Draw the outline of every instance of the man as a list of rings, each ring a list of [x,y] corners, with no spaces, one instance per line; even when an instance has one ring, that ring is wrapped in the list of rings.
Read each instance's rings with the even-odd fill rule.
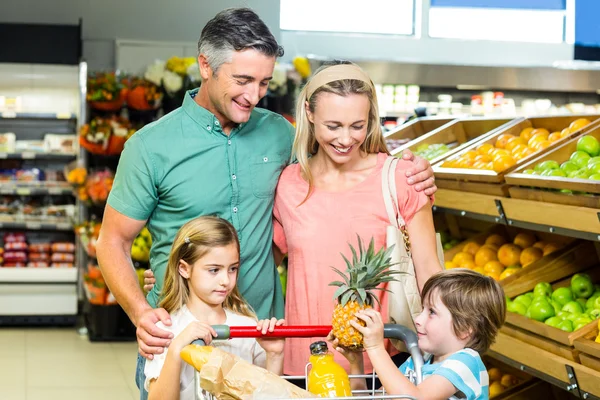
[[[277,57],[283,56],[283,51],[267,27],[253,11],[241,8],[222,11],[207,23],[200,36],[198,62],[202,78],[201,89],[188,92],[181,107],[137,132],[126,144],[119,163],[114,184],[107,203],[97,249],[99,264],[110,289],[135,325],[141,357],[151,358],[170,344],[171,334],[156,327],[157,321],[170,325],[168,312],[157,307],[171,243],[178,229],[187,221],[201,215],[217,215],[230,221],[238,231],[241,247],[241,268],[238,279],[238,288],[260,318],[283,317],[283,297],[272,254],[272,216],[273,196],[279,175],[290,159],[293,136],[293,127],[282,116],[254,107],[265,96]],[[130,255],[131,245],[137,234],[147,223],[153,239],[149,263],[157,281],[146,301],[133,269]],[[427,162],[419,159],[413,171],[415,180],[428,195],[435,192],[431,168]],[[138,372],[143,372],[144,358],[138,358]]]

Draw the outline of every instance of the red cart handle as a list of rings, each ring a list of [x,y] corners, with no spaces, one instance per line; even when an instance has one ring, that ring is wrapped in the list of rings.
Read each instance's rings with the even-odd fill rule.
[[[315,337],[326,337],[333,328],[330,326],[279,326],[275,327],[273,332],[268,332],[264,335],[253,326],[243,326],[241,327],[227,327],[229,332],[227,338],[247,338],[270,337],[296,338]],[[221,327],[217,330],[218,338],[223,339],[219,331]],[[216,330],[217,327],[213,326]]]

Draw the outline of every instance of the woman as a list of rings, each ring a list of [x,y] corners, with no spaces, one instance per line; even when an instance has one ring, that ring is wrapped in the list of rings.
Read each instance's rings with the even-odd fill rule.
[[[343,63],[325,66],[318,70],[301,92],[296,111],[297,126],[293,152],[299,163],[289,166],[282,172],[276,192],[274,211],[274,242],[280,252],[288,255],[288,269],[286,319],[289,325],[330,325],[334,305],[333,296],[336,288],[327,285],[339,278],[330,266],[345,270],[345,264],[339,252],[351,258],[348,243],[357,246],[357,234],[366,241],[374,238],[376,250],[385,245],[386,229],[390,224],[384,204],[381,181],[381,170],[389,154],[381,131],[375,87],[367,74],[354,64]],[[407,181],[406,170],[412,166],[412,162],[400,160],[396,170],[397,197],[400,212],[405,221],[410,239],[418,285],[420,290],[429,277],[442,269],[436,255],[436,243],[430,199],[422,192],[417,192]],[[309,357],[309,346],[312,339],[289,339],[285,349],[284,370],[285,375],[304,375],[304,369]],[[387,295],[381,297],[384,317],[387,313]],[[347,367],[345,358],[336,353],[336,361]],[[365,358],[365,371],[371,371],[370,362]]]

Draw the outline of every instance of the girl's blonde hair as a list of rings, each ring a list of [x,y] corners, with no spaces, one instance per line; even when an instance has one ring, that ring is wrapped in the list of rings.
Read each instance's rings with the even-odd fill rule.
[[[227,221],[218,217],[202,216],[188,222],[180,228],[174,240],[167,267],[163,292],[164,296],[159,305],[170,313],[178,310],[188,302],[190,294],[188,280],[179,274],[179,266],[181,260],[192,266],[198,260],[205,256],[211,249],[235,244],[239,255],[240,248],[239,241],[235,228]],[[241,315],[257,318],[255,313],[242,297],[236,285],[223,303],[223,307]]]
[[[382,132],[375,87],[371,81],[367,82],[356,79],[339,79],[318,87],[307,99],[310,82],[305,85],[298,98],[296,109],[296,131],[292,154],[295,156],[309,185],[309,189],[306,197],[302,203],[306,201],[312,193],[314,180],[308,164],[309,157],[317,153],[318,145],[315,136],[314,125],[309,121],[306,109],[307,104],[310,111],[314,113],[321,93],[332,93],[343,97],[354,94],[366,95],[369,100],[370,107],[366,138],[360,147],[360,151],[369,154],[383,152],[389,154]],[[322,66],[314,73],[313,78],[322,71],[334,65],[352,65],[359,69],[355,64],[342,61]]]

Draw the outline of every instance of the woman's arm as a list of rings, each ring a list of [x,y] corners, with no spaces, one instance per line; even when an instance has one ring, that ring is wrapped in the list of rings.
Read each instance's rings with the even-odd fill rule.
[[[433,275],[443,269],[437,255],[436,233],[434,228],[431,203],[427,202],[413,217],[407,227],[411,245],[411,250],[419,291],[421,291],[426,281]]]

